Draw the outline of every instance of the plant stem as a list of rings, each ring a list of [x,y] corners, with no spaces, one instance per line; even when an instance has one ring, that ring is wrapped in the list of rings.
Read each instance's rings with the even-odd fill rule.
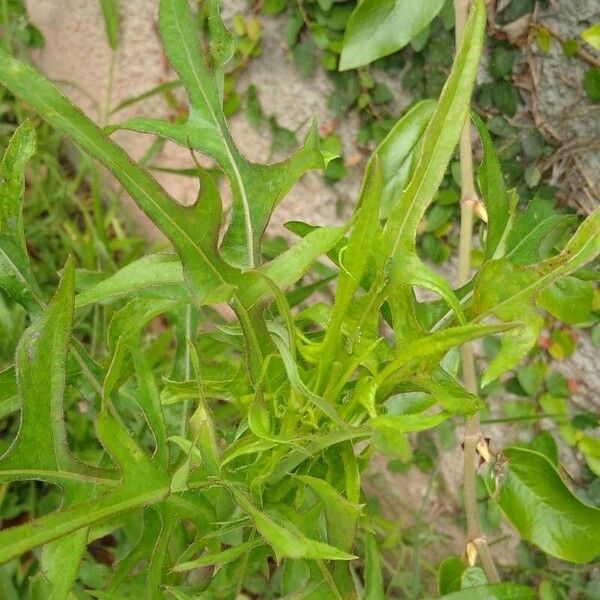
[[[474,545],[490,583],[498,583],[500,579],[483,533],[479,515],[476,492],[477,446],[482,438],[480,427],[479,417],[477,414],[466,421],[464,442],[463,489],[468,532],[468,544]],[[473,225],[474,207],[479,201],[475,187],[471,139],[471,127],[469,119],[462,132],[460,142],[461,206],[461,217],[459,247],[458,286],[463,286],[469,279],[471,264],[470,260]],[[471,344],[464,344],[461,348],[461,359],[464,384],[467,390],[475,394],[478,390],[473,350]],[[455,31],[457,48],[460,42],[468,15],[471,0],[455,0]]]

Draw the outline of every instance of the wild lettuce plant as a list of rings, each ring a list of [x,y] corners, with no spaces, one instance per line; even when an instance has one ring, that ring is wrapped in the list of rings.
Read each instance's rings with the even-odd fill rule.
[[[29,581],[32,598],[237,598],[254,572],[268,579],[267,597],[298,599],[385,598],[378,552],[360,476],[374,450],[409,457],[411,433],[435,427],[446,419],[470,417],[482,407],[481,398],[463,388],[445,357],[451,349],[488,335],[501,335],[502,348],[481,379],[488,384],[519,363],[535,342],[543,322],[535,302],[541,292],[590,263],[600,252],[600,209],[591,215],[553,257],[539,262],[538,247],[547,234],[539,228],[523,229],[514,194],[506,190],[490,139],[481,121],[473,116],[484,150],[477,180],[489,217],[481,267],[465,286],[456,289],[419,258],[416,241],[419,224],[438,189],[469,114],[470,99],[485,35],[484,0],[474,1],[451,74],[438,101],[420,102],[403,116],[369,162],[355,211],[346,226],[289,225],[300,239],[269,262],[262,261],[262,240],[273,210],[306,170],[324,168],[331,157],[320,149],[317,129],[312,127],[302,148],[286,161],[271,165],[251,164],[235,146],[222,109],[223,69],[233,51],[232,39],[219,17],[217,0],[208,0],[208,38],[200,41],[195,17],[185,0],[160,0],[160,32],[168,59],[188,91],[189,115],[184,124],[140,117],[119,126],[167,138],[214,159],[231,184],[234,209],[226,225],[219,191],[211,174],[199,168],[200,194],[193,207],[182,207],[109,137],[114,127],[101,130],[36,70],[0,51],[0,82],[93,158],[106,167],[174,246],[173,254],[150,254],[92,285],[69,259],[53,298],[43,296],[29,266],[21,216],[25,165],[35,151],[34,128],[27,122],[19,127],[3,157],[0,193],[0,287],[29,311],[31,323],[18,345],[14,366],[1,374],[0,405],[20,420],[19,432],[0,461],[0,483],[35,479],[62,489],[60,509],[0,532],[0,561],[18,569],[19,558],[33,552],[41,568]],[[579,501],[563,481],[555,463],[541,452],[518,446],[493,455],[481,441],[490,493],[521,536],[556,557],[579,563],[593,560],[599,554],[600,511]],[[134,533],[101,589],[86,589],[77,576],[88,543],[124,528]],[[74,386],[89,398],[98,449],[85,457],[72,450],[65,421],[65,387]],[[96,363],[73,331],[80,316],[97,304],[115,308],[106,333],[110,355]],[[173,369],[159,380],[153,367],[158,349],[143,343],[145,330],[161,316],[174,331]],[[297,287],[316,261],[326,257],[337,266],[333,302],[311,301],[311,286]],[[532,589],[513,583],[488,584],[467,592],[505,598],[534,598]],[[224,323],[210,308],[224,303],[232,307],[236,319]],[[440,299],[418,302],[416,288],[432,289]],[[413,405],[401,395],[415,390],[425,393],[425,401]],[[402,413],[388,414],[387,402],[393,395],[401,399]],[[450,598],[463,596],[454,582],[439,591]]]

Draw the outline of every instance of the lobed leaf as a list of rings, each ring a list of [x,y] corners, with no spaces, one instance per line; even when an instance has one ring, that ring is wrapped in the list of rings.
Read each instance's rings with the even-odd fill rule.
[[[12,91],[16,96],[24,98],[54,127],[69,137],[88,154],[106,166],[120,182],[142,210],[172,242],[179,254],[196,301],[201,304],[210,301],[224,301],[230,297],[236,271],[216,255],[217,251],[212,245],[214,231],[218,229],[220,218],[220,209],[214,196],[214,185],[207,174],[202,182],[207,184],[208,190],[206,203],[201,199],[192,207],[186,208],[177,204],[146,170],[133,162],[123,149],[105,136],[101,129],[59,92],[57,88],[31,67],[20,62],[0,50],[0,82]]]
[[[254,165],[242,156],[231,138],[223,111],[220,91],[223,84],[223,72],[219,67],[213,75],[198,42],[196,26],[189,4],[178,0],[161,0],[159,7],[159,26],[167,57],[183,82],[189,97],[190,107],[187,121],[181,125],[155,119],[137,118],[124,123],[121,127],[170,139],[185,147],[190,147],[214,158],[226,174],[231,184],[234,199],[231,223],[222,242],[223,253],[229,262],[239,267],[256,267],[260,261],[260,241],[273,210],[300,176],[310,169],[326,167],[327,158],[319,149],[319,137],[315,126],[311,129],[304,146],[286,161],[273,165]],[[213,1],[209,3],[209,25],[218,32],[218,49],[212,48],[218,55],[216,63],[220,67],[230,55],[229,39],[218,14],[218,3]]]
[[[55,295],[40,318],[23,333],[16,352],[16,381],[21,407],[19,429],[15,439],[7,451],[0,459],[0,481],[12,481],[20,479],[40,479],[69,488],[77,483],[112,485],[114,479],[106,471],[86,465],[74,458],[68,447],[65,428],[63,399],[66,379],[65,374],[73,317],[74,269],[70,258],[64,268],[63,276]]]

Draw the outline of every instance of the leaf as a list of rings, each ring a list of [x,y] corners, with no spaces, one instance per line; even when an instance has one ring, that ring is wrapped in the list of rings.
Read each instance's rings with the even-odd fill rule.
[[[357,531],[358,520],[362,507],[347,500],[341,493],[325,480],[309,476],[298,475],[297,479],[309,485],[323,503],[325,510],[328,543],[347,552],[352,552]]]
[[[121,488],[97,499],[92,503],[88,502],[49,514],[24,525],[13,527],[0,532],[0,564],[16,557],[34,548],[65,536],[80,529],[110,518],[129,510],[158,503],[169,494],[169,482],[154,469],[142,450],[137,446],[118,422],[105,411],[100,414],[97,421],[98,433],[102,443],[116,459],[122,471],[123,481]]]
[[[333,546],[307,538],[302,533],[292,530],[290,523],[285,527],[275,522],[271,517],[255,508],[245,495],[240,491],[234,488],[231,492],[237,504],[252,518],[257,529],[264,538],[273,548],[276,554],[278,561],[282,558],[300,558],[324,560],[351,560],[355,557]]]
[[[490,135],[483,122],[478,115],[472,113],[472,119],[477,128],[483,146],[484,156],[477,172],[478,183],[488,215],[488,228],[483,259],[489,260],[498,254],[504,254],[504,246],[506,242],[506,237],[510,228],[510,209],[500,164],[495,152]]]
[[[346,27],[340,64],[340,70],[353,69],[395,52],[410,42],[410,40],[428,25],[442,8],[445,0],[433,0],[422,3],[416,3],[409,0],[363,0],[353,12]]]
[[[264,277],[249,277],[247,284],[240,289],[237,296],[244,305],[250,308],[256,304],[269,294],[269,288],[265,281],[264,276],[272,281],[278,288],[284,290],[300,280],[318,258],[324,255],[337,245],[343,237],[348,227],[323,227],[312,230],[301,240],[266,264],[257,269],[258,273]]]
[[[505,515],[524,539],[538,546],[544,551],[561,559],[581,564],[593,561],[600,553],[600,549],[596,542],[600,534],[600,509],[582,503],[567,487],[554,466],[545,456],[537,452],[523,448],[513,447],[504,450],[503,454],[507,460],[506,465],[499,465],[500,476],[497,488],[490,476],[486,480],[486,485]]]
[[[75,296],[75,309],[95,304],[109,302],[134,295],[138,297],[143,294],[149,293],[163,298],[184,299],[189,296],[181,289],[184,282],[183,271],[181,263],[176,255],[168,254],[153,254],[143,257],[123,267],[117,272]]]
[[[469,314],[477,314],[477,320],[493,315],[502,320],[517,319],[522,322],[522,326],[503,337],[501,351],[490,364],[482,379],[482,386],[486,385],[511,368],[517,365],[534,345],[543,324],[543,320],[533,307],[533,301],[537,295],[557,280],[579,269],[600,254],[600,208],[585,219],[560,254],[534,265],[514,265],[505,258],[488,262],[477,275]]]
[[[432,356],[445,354],[450,348],[459,346],[475,339],[489,335],[506,331],[514,327],[514,325],[500,324],[498,325],[470,325],[448,328],[407,343],[398,351],[393,359],[375,378],[375,384],[380,387],[385,385],[386,390],[408,374],[406,370],[415,361]]]
[[[40,479],[68,488],[75,482],[110,485],[112,481],[110,474],[103,470],[90,467],[75,459],[68,448],[64,420],[63,396],[65,387],[65,373],[73,316],[74,274],[73,262],[69,260],[65,266],[62,278],[56,293],[40,318],[23,333],[16,352],[16,377],[21,405],[20,422],[17,436],[8,450],[0,459],[0,481],[12,481],[20,479]]]
[[[41,560],[41,568],[44,575],[52,587],[52,600],[67,600],[71,588],[77,579],[80,565],[87,547],[88,535],[88,528],[83,528],[46,545],[43,550]],[[85,497],[87,491],[84,488],[82,496]]]
[[[593,67],[586,71],[583,81],[583,87],[588,97],[591,101],[596,103],[600,102],[600,67]]]
[[[210,36],[209,40],[210,46],[210,53],[212,60],[212,67],[216,74],[220,79],[222,68],[233,58],[236,46],[234,39],[230,32],[226,29],[219,12],[219,0],[209,0],[208,20],[208,24]]]
[[[189,420],[191,429],[197,439],[202,459],[202,463],[208,474],[214,476],[218,476],[220,472],[220,453],[217,442],[216,430],[213,417],[206,401],[198,354],[196,348],[188,338],[188,349],[195,378],[197,382],[197,407]]]
[[[119,44],[119,24],[120,20],[119,15],[119,0],[101,0],[101,4],[106,30],[109,46],[113,51],[117,49]]]
[[[412,378],[412,382],[424,390],[430,393],[434,400],[442,405],[445,410],[453,414],[460,414],[469,416],[481,409],[484,405],[477,395],[470,393],[465,389],[449,374],[441,368],[437,368],[432,372],[425,375]]]
[[[164,580],[163,573],[166,569],[165,564],[169,557],[169,547],[176,528],[179,523],[179,517],[176,511],[169,506],[165,506],[157,511],[161,520],[161,528],[152,550],[145,574],[146,578],[146,590],[147,598],[160,598],[162,595],[162,589]]]
[[[409,184],[402,196],[395,202],[384,230],[384,254],[391,257],[389,273],[391,287],[419,286],[431,289],[442,296],[450,305],[460,319],[464,319],[460,304],[446,280],[423,264],[416,251],[416,237],[419,224],[434,197],[445,174],[447,166],[457,144],[469,110],[470,98],[481,54],[485,24],[485,8],[482,0],[477,0],[473,5],[465,30],[464,36],[451,72],[434,113],[425,132],[421,154]],[[409,308],[405,303],[393,310],[395,321]],[[400,333],[395,322],[396,333]]]
[[[385,597],[385,589],[383,579],[378,547],[375,536],[371,533],[367,532],[365,538],[365,588],[362,600],[380,600]]]
[[[489,600],[493,598],[495,600],[535,600],[535,591],[530,587],[514,583],[501,583],[499,584],[478,586],[466,588],[442,596],[440,600]]]
[[[109,348],[112,352],[109,368],[104,377],[102,393],[103,403],[112,404],[111,396],[120,386],[125,378],[129,376],[130,372],[128,368],[132,357],[138,350],[140,343],[140,338],[143,327],[154,318],[178,306],[177,301],[167,300],[152,300],[138,299],[130,302],[124,307],[114,313],[108,327],[107,335]],[[145,416],[150,426],[156,426],[161,417]],[[146,404],[140,403],[142,409],[154,410],[151,402]]]
[[[572,276],[568,276],[557,281],[549,286],[537,296],[537,305],[564,323],[570,324],[583,323],[590,318],[594,303],[594,283],[590,281],[584,281]]]
[[[427,430],[435,427],[448,418],[449,414],[443,410],[437,413],[430,415],[423,414],[387,415],[376,417],[369,422],[374,429],[389,429],[402,434]]]
[[[9,142],[0,166],[0,287],[16,302],[22,305],[30,312],[37,312],[42,303],[41,294],[30,265],[24,234],[22,213],[25,184],[24,175],[26,164],[36,151],[35,131],[31,123],[26,120],[16,130]]]
[[[303,397],[313,404],[324,414],[334,422],[341,426],[345,426],[344,422],[339,415],[334,406],[321,397],[311,391],[302,380],[298,371],[297,365],[294,360],[289,347],[286,343],[286,341],[277,335],[273,335],[272,338],[282,358],[291,387]]]
[[[600,23],[596,23],[590,27],[583,32],[582,31],[581,37],[596,50],[600,50]]]
[[[444,560],[440,565],[438,569],[438,590],[440,595],[449,594],[460,590],[461,586],[461,582],[463,574],[467,567],[461,559],[457,557],[451,557]]]
[[[219,566],[234,561],[262,543],[261,539],[255,539],[238,545],[216,553],[210,553],[202,556],[197,559],[178,564],[172,570],[176,572],[183,572],[211,565],[215,565]]]
[[[167,428],[160,400],[159,392],[154,377],[147,359],[139,350],[134,349],[132,356],[138,387],[135,397],[142,410],[154,437],[155,443],[155,460],[161,470],[166,471],[169,466],[169,454],[167,442],[168,435]]]
[[[600,477],[600,440],[596,437],[578,431],[575,435],[578,450],[583,454],[590,470],[598,477]]]
[[[368,180],[376,159],[380,162],[383,173],[383,188],[381,200],[380,218],[386,219],[393,208],[393,204],[401,196],[409,181],[416,163],[419,145],[422,140],[424,132],[437,104],[432,100],[423,100],[414,104],[397,122],[377,148],[367,164],[365,174],[365,180]]]
[[[359,428],[339,430],[312,437],[310,442],[303,451],[293,450],[282,460],[278,464],[269,478],[269,483],[276,483],[286,476],[306,460],[308,456],[312,456],[336,445],[349,441],[359,441],[367,439],[371,436],[371,428],[363,427]]]
[[[222,106],[223,73],[220,68],[215,75],[210,72],[198,42],[196,25],[188,3],[171,0],[161,0],[159,11],[159,28],[168,59],[183,81],[190,100],[190,109],[187,122],[181,125],[153,119],[139,118],[123,123],[122,127],[167,138],[185,147],[190,147],[214,158],[229,178],[232,187],[234,202],[231,222],[222,245],[223,252],[228,261],[240,267],[256,267],[259,263],[261,238],[273,210],[297,179],[309,169],[326,167],[326,160],[319,150],[319,137],[315,126],[311,129],[304,146],[289,159],[276,165],[255,165],[246,160],[236,147],[228,130]],[[209,3],[209,22],[219,23],[218,2]],[[222,50],[221,62],[227,58],[229,50]],[[226,35],[220,25],[221,34]]]
[[[506,246],[506,257],[516,264],[528,264],[535,263],[542,259],[547,257],[555,242],[559,240],[570,225],[577,223],[577,218],[573,215],[565,215],[557,213],[551,203],[534,197],[525,210],[516,218],[507,239]]]
[[[43,116],[45,120],[70,138],[92,157],[98,160],[110,170],[145,213],[171,241],[177,250],[197,302],[221,301],[229,299],[236,271],[221,259],[213,246],[214,234],[220,224],[220,206],[217,202],[214,184],[208,175],[203,175],[203,182],[208,188],[207,193],[192,207],[186,208],[177,204],[143,168],[133,163],[121,147],[110,141],[97,126],[67,99],[49,82],[34,69],[16,60],[0,50],[0,82],[12,91],[15,95],[24,99]],[[204,222],[210,217],[210,227]]]
[[[112,472],[87,465],[73,457],[67,444],[63,410],[66,359],[71,337],[74,290],[74,268],[70,259],[65,266],[58,290],[40,318],[24,333],[17,350],[16,373],[22,407],[20,427],[15,441],[0,461],[0,480],[39,479],[60,485],[64,492],[64,509],[40,518],[30,523],[4,530],[0,534],[0,562],[4,562],[38,546],[63,538],[48,550],[51,554],[65,554],[75,562],[79,561],[76,547],[83,551],[81,538],[86,539],[85,528],[96,522],[112,517],[126,510],[161,500],[168,491],[168,484],[153,466],[147,457],[118,422],[104,410],[97,419],[98,436],[105,449],[114,457],[121,470],[123,486],[90,502],[91,494],[116,488],[120,484]],[[64,592],[77,571],[66,565],[62,574],[52,568],[47,571],[50,579]]]
[[[159,536],[162,528],[162,522],[158,513],[152,508],[147,508],[141,513],[143,520],[141,532],[139,537],[133,544],[129,552],[118,561],[111,576],[105,584],[104,589],[109,593],[118,589],[122,582],[137,564],[144,559],[149,558]]]
[[[367,269],[368,262],[374,252],[373,241],[381,236],[381,227],[379,221],[379,209],[383,183],[383,175],[380,163],[376,160],[367,173],[361,194],[356,220],[356,224],[340,257],[341,270],[338,277],[334,303],[329,324],[321,348],[321,353],[317,384],[317,389],[321,390],[325,374],[329,373],[333,361],[338,350],[343,322]]]

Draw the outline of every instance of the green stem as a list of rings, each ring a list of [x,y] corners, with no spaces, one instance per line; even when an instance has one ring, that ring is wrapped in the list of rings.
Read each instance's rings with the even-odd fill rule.
[[[186,340],[186,345],[184,355],[184,377],[185,381],[190,381],[191,375],[191,359],[189,345],[192,341],[191,323],[192,317],[192,306],[188,305],[186,312],[185,332]],[[187,431],[189,407],[189,400],[187,397],[183,402],[180,429],[180,435],[185,439],[187,435]]]
[[[482,438],[478,413],[466,421],[464,441],[463,487],[468,534],[468,544],[474,545],[490,583],[498,583],[500,579],[484,535],[480,521],[476,491],[477,462],[478,464],[477,446]],[[471,267],[470,259],[473,230],[474,207],[478,200],[474,178],[470,123],[468,120],[462,132],[460,142],[461,206],[461,216],[459,246],[458,287],[468,283]],[[466,389],[472,393],[477,394],[478,388],[472,344],[466,343],[461,348],[461,356],[463,380]],[[455,29],[457,48],[461,39],[468,14],[471,0],[455,0]]]

